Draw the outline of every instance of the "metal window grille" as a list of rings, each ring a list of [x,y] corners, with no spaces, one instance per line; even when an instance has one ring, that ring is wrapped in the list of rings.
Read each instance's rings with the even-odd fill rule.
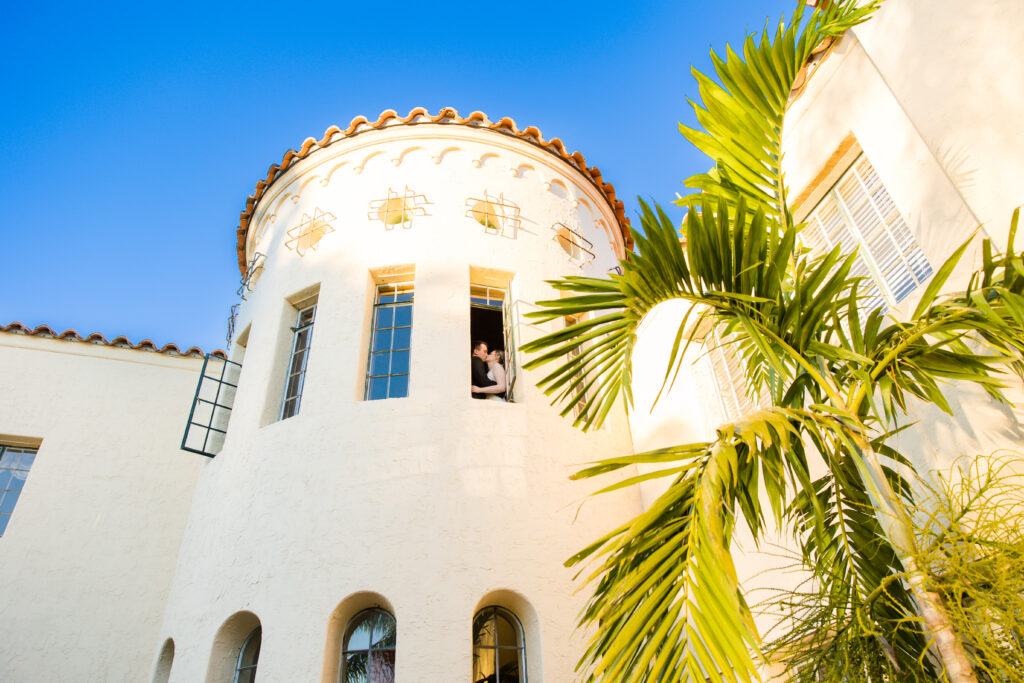
[[[373,314],[373,326],[367,370],[364,398],[370,400],[405,397],[409,391],[412,315],[414,288],[412,282],[378,284]]]
[[[298,414],[301,400],[308,361],[316,309],[316,303],[298,310],[296,325],[292,328],[294,335],[280,416],[282,420]]]
[[[38,449],[30,448],[0,445],[0,536],[3,536],[19,498],[36,455]]]
[[[579,230],[557,221],[551,226],[554,234],[553,238],[569,256],[571,261],[581,266],[586,263],[592,262],[596,257],[593,251],[593,243],[582,235]]]
[[[413,217],[427,215],[424,205],[427,203],[425,195],[415,193],[406,186],[401,194],[388,187],[386,198],[370,201],[370,210],[367,215],[370,220],[380,220],[387,230],[391,230],[396,226],[400,226],[404,229],[412,228]]]
[[[495,605],[483,609],[474,617],[473,630],[473,683],[526,683],[526,656],[524,635],[521,623],[516,615],[510,611]]]
[[[261,276],[264,269],[266,256],[262,253],[256,252],[253,257],[248,263],[245,275],[241,279],[239,288],[235,293],[244,300],[247,299],[246,294],[253,291],[257,282]]]
[[[286,249],[293,250],[300,256],[304,256],[308,249],[317,250],[320,240],[327,234],[334,232],[335,228],[330,224],[336,217],[331,213],[315,208],[312,216],[304,213],[301,222],[286,232],[289,239],[285,242]]]
[[[864,305],[872,308],[893,306],[901,302],[919,285],[925,282],[934,271],[866,156],[861,155],[809,215],[801,236],[806,245],[817,253],[825,253],[839,244],[845,252],[858,248],[858,255],[850,275],[866,277],[861,289]]]
[[[222,448],[236,392],[241,364],[208,353],[205,358],[180,449],[213,458]]]
[[[228,320],[226,340],[229,349],[234,337],[240,306],[238,303],[231,306]]]
[[[487,234],[506,236],[510,233],[514,237],[520,225],[520,211],[519,207],[505,200],[503,192],[496,198],[492,196],[485,190],[483,198],[469,197],[466,201],[467,208],[465,214],[483,226]]]

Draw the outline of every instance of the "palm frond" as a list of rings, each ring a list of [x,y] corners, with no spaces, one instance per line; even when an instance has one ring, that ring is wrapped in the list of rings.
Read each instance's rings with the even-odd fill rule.
[[[703,204],[702,193],[714,197],[726,197],[733,205],[743,198],[750,209],[765,208],[770,220],[780,220],[785,211],[785,191],[782,170],[782,125],[789,98],[799,72],[819,44],[868,19],[881,3],[877,0],[860,6],[853,0],[843,0],[804,17],[804,3],[799,3],[789,22],[781,22],[774,33],[765,28],[757,41],[752,34],[745,41],[741,56],[728,47],[724,57],[711,53],[717,81],[693,69],[699,87],[700,103],[691,102],[701,129],[679,126],[683,135],[714,161],[714,169],[688,178],[685,186],[694,191],[680,199],[681,204]]]

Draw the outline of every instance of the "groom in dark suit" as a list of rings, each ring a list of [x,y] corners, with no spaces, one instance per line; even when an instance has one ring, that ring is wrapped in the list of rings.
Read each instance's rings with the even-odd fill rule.
[[[488,368],[485,360],[488,353],[488,346],[486,342],[476,340],[471,343],[471,386],[482,387],[492,386],[497,383],[487,377]],[[471,393],[473,399],[486,399],[489,395],[481,393]]]

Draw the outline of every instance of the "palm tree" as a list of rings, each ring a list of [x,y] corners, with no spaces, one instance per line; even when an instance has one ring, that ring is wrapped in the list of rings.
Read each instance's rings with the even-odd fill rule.
[[[538,383],[583,430],[598,426],[621,397],[630,406],[631,359],[639,323],[658,303],[681,299],[692,305],[679,327],[664,380],[669,386],[692,345],[713,328],[743,360],[751,393],[768,397],[767,404],[720,428],[710,440],[601,461],[575,475],[582,479],[645,463],[661,469],[613,483],[602,492],[659,477],[671,478],[667,490],[645,512],[583,549],[566,564],[592,563],[586,579],[594,589],[580,622],[597,630],[580,663],[586,681],[744,681],[757,679],[761,644],[733,566],[731,544],[737,523],[746,524],[756,541],[772,522],[792,529],[831,613],[830,634],[822,649],[838,657],[856,656],[866,679],[977,681],[940,597],[915,559],[915,539],[906,509],[914,502],[905,459],[890,445],[891,436],[904,426],[908,397],[950,409],[939,385],[946,380],[974,382],[1001,401],[1004,369],[1024,374],[1024,265],[1012,245],[1016,213],[1007,252],[998,256],[986,241],[984,265],[963,293],[939,295],[969,244],[963,244],[935,274],[908,320],[896,321],[860,305],[859,278],[849,275],[856,255],[835,251],[815,257],[800,247],[797,226],[788,210],[781,164],[782,128],[788,97],[801,67],[820,43],[867,19],[879,4],[844,0],[808,12],[800,5],[786,26],[745,42],[742,58],[730,49],[724,59],[712,54],[718,82],[696,71],[702,103],[694,105],[701,129],[682,128],[683,135],[716,161],[712,171],[687,179],[685,243],[665,213],[642,202],[642,231],[633,231],[636,249],[622,264],[623,273],[605,278],[569,277],[551,284],[572,296],[539,302],[539,323],[571,316],[581,322],[524,345],[529,369],[555,365]],[[808,461],[824,462],[828,474],[813,479]]]

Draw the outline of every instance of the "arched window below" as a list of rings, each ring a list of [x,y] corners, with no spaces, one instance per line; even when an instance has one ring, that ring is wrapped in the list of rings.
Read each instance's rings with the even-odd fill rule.
[[[394,683],[396,643],[396,621],[390,613],[380,608],[371,608],[358,613],[350,621],[344,637],[339,683]]]
[[[495,605],[481,609],[474,618],[473,629],[473,683],[526,683],[526,663],[523,630],[518,617],[510,611]]]
[[[235,669],[234,683],[254,683],[256,679],[256,672],[261,644],[261,627],[257,627],[246,638],[239,651]]]

